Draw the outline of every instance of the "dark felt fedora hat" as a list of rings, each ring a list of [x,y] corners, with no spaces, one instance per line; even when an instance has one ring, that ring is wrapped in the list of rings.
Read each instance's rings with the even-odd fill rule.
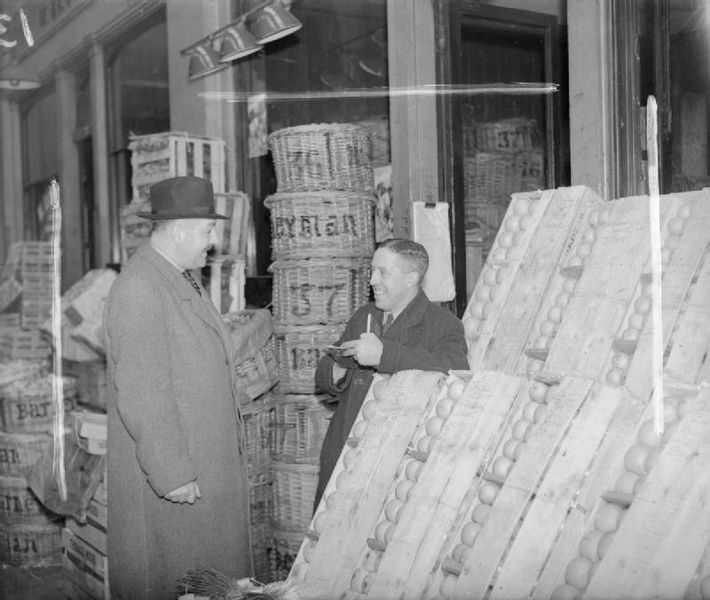
[[[189,176],[182,176],[165,179],[151,186],[149,194],[151,208],[150,212],[138,212],[136,216],[155,220],[178,219],[228,219],[229,217],[215,213],[213,188],[211,182],[201,177]]]

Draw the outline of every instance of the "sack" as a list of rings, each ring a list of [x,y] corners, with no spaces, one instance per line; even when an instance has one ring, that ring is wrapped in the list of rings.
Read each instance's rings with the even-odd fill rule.
[[[72,435],[65,435],[65,465],[67,492],[67,498],[63,501],[60,497],[58,484],[53,474],[53,445],[33,466],[27,478],[29,486],[40,502],[49,510],[57,514],[72,517],[81,523],[86,523],[86,510],[103,476],[106,457],[102,455],[89,454],[78,446]]]
[[[449,221],[449,203],[438,203],[427,206],[424,202],[418,201],[412,203],[413,240],[423,245],[429,254],[429,267],[423,282],[423,289],[430,301],[435,302],[445,302],[453,300],[455,296],[455,288],[452,267]]]

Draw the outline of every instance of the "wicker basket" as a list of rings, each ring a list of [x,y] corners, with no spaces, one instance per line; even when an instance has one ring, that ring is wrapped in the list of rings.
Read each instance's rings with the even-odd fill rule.
[[[285,193],[269,196],[265,202],[271,213],[272,247],[274,259],[288,258],[292,259],[316,257],[346,257],[371,256],[374,249],[374,222],[373,217],[374,197],[367,193],[341,192],[310,192],[306,193]]]
[[[306,325],[320,323],[337,323],[346,322],[357,308],[367,302],[371,260],[367,258],[336,258],[331,260],[323,259],[286,260],[274,262],[270,267],[274,274],[273,291],[273,306],[275,319],[285,324]]]
[[[0,424],[5,432],[30,433],[51,431],[53,426],[54,410],[52,399],[52,375],[36,379],[16,381],[10,384],[0,387]],[[65,408],[70,407],[76,399],[77,389],[75,379],[63,378]]]
[[[270,576],[272,581],[284,581],[288,577],[290,570],[303,542],[305,531],[277,528],[273,530],[270,550],[269,548]]]
[[[26,476],[37,461],[52,448],[52,435],[42,433],[36,434],[15,434],[0,432],[0,476]]]
[[[270,523],[260,523],[251,527],[252,557],[254,568],[254,577],[258,582],[265,583],[269,583],[273,581],[271,573],[271,555],[273,551],[274,545],[272,533],[272,528]]]
[[[328,326],[319,325],[301,326],[275,324],[275,334],[276,352],[279,371],[280,389],[284,392],[288,392],[308,394],[315,392],[315,382],[314,378],[317,363],[323,355],[325,346],[332,344],[338,340],[345,328],[344,324]]]
[[[497,152],[498,153],[480,152],[473,157],[464,159],[465,170],[464,187],[465,197],[467,202],[498,204],[504,207],[508,205],[512,193],[524,191],[531,191],[543,188],[545,183],[544,156],[542,150],[530,150],[515,153]]]
[[[321,448],[332,412],[323,402],[331,399],[328,394],[314,395],[305,395],[285,394],[279,403],[275,405],[273,444],[272,455],[274,459],[291,463],[318,464]]]
[[[0,522],[11,524],[16,523],[24,523],[30,525],[44,525],[57,523],[61,517],[47,510],[30,489],[25,477],[0,477],[0,496],[3,500],[0,504]]]
[[[475,149],[486,152],[514,152],[531,149],[537,141],[538,133],[536,121],[532,119],[516,118],[495,121],[475,123],[473,128]]]
[[[62,545],[60,524],[31,525],[23,524],[0,524],[0,561],[13,565],[34,567],[58,565],[61,561],[61,551]]]
[[[373,186],[373,176],[371,162],[371,142],[369,134],[361,128],[351,124],[312,124],[278,130],[269,136],[269,142],[274,162],[277,181],[277,192],[288,192],[329,189],[334,190],[371,191]]]
[[[264,524],[270,524],[273,518],[274,510],[273,485],[271,471],[250,475],[249,480],[249,492],[250,518],[252,527]]]
[[[267,393],[249,403],[242,406],[241,411],[244,423],[245,435],[246,458],[249,468],[250,474],[255,474],[267,470],[271,460],[273,428],[275,412],[275,394]]]
[[[276,461],[273,464],[274,492],[274,525],[279,528],[300,532],[302,537],[308,529],[312,516],[319,469],[318,465],[287,463]]]

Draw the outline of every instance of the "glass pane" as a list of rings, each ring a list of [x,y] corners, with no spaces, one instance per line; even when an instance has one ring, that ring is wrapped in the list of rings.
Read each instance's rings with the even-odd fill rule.
[[[671,192],[698,190],[710,185],[708,146],[710,84],[710,7],[706,0],[670,2],[670,86],[671,116],[670,141],[663,145],[671,156],[670,163],[671,175],[670,180]]]
[[[512,193],[547,188],[546,150],[552,142],[546,139],[547,101],[543,94],[526,95],[476,94],[465,99],[462,108],[464,143],[464,212],[467,252],[467,292],[469,296],[503,219]],[[505,27],[482,20],[472,21],[462,25],[461,33],[462,63],[462,84],[538,83],[546,81],[545,39],[541,32],[523,27]]]

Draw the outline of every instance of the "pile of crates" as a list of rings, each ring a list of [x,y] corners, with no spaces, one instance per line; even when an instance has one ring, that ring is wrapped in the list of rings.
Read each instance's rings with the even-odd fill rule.
[[[131,137],[129,147],[131,154],[132,180],[132,200],[121,211],[121,262],[126,262],[140,244],[150,236],[152,225],[150,220],[138,216],[139,212],[150,212],[149,191],[151,186],[166,178],[181,176],[199,176],[211,181],[215,197],[215,208],[218,213],[228,216],[229,220],[218,220],[216,232],[218,239],[215,256],[210,257],[202,276],[205,287],[218,310],[223,313],[244,309],[245,262],[251,218],[250,199],[244,192],[227,191],[226,162],[226,145],[223,139],[195,135],[182,132],[162,132]]]
[[[471,369],[444,374],[409,371],[388,376],[376,375],[300,549],[290,575],[315,593],[364,598],[491,598],[708,598],[710,589],[709,498],[710,348],[710,200],[708,190],[660,197],[660,278],[652,261],[649,197],[637,197],[605,202],[583,186],[514,194],[463,319]],[[663,350],[662,394],[652,369],[652,354]],[[655,284],[661,287],[660,319],[654,318]]]

